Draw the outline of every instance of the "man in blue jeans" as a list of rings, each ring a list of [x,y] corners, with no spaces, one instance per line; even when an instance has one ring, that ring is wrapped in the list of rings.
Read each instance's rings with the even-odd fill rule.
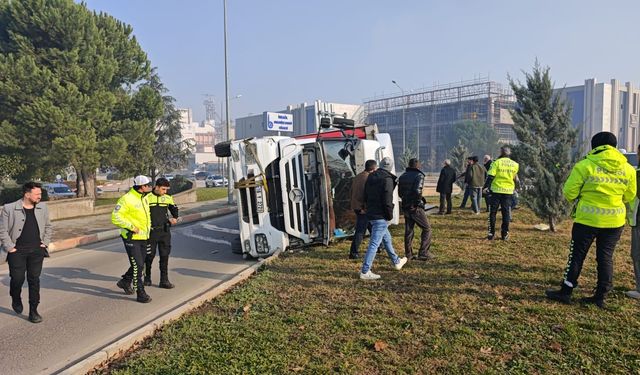
[[[380,275],[374,274],[371,270],[372,264],[375,258],[378,247],[383,243],[387,253],[396,270],[400,270],[407,261],[406,257],[399,258],[393,248],[391,236],[388,229],[388,225],[387,221],[392,220],[394,207],[393,200],[393,192],[396,186],[397,177],[390,172],[394,163],[391,158],[385,157],[381,161],[377,170],[369,175],[365,185],[366,209],[367,217],[371,226],[371,235],[370,242],[365,255],[360,275],[361,280],[375,280],[380,278]]]

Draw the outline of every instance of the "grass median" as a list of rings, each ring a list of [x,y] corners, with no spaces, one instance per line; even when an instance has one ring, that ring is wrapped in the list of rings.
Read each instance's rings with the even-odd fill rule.
[[[214,188],[197,188],[196,192],[197,196],[197,201],[199,202],[203,201],[207,201],[219,199],[227,197],[227,187],[216,187]]]
[[[383,276],[380,281],[364,282],[358,279],[360,262],[347,259],[349,242],[342,242],[332,247],[285,254],[246,283],[162,329],[139,348],[100,372],[120,374],[156,373],[171,374],[196,373],[229,374],[314,373],[390,374],[395,373],[477,373],[626,374],[640,372],[640,304],[624,297],[623,291],[632,288],[632,270],[629,257],[630,235],[626,229],[615,255],[615,285],[606,312],[591,306],[557,304],[544,299],[544,289],[559,284],[568,251],[570,222],[561,223],[558,233],[538,232],[531,227],[539,221],[526,209],[515,210],[511,241],[485,241],[487,214],[473,215],[467,210],[456,210],[453,215],[432,216],[434,262],[409,262],[400,272],[393,270],[386,255],[377,255],[373,270]],[[595,285],[595,258],[593,248],[584,267],[576,297],[589,295]],[[402,227],[394,227],[392,232],[396,249],[402,254]]]

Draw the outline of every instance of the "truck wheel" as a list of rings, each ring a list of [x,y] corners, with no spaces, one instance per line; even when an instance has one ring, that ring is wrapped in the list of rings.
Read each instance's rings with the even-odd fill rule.
[[[232,253],[237,254],[243,254],[243,251],[240,237],[237,237],[237,238],[231,241],[231,247]]]
[[[215,153],[217,157],[230,157],[231,155],[231,150],[230,145],[231,147],[231,141],[226,141],[215,144],[214,149]]]
[[[251,260],[255,259],[255,258],[251,256],[251,255],[247,253],[243,253],[242,256],[243,260]]]

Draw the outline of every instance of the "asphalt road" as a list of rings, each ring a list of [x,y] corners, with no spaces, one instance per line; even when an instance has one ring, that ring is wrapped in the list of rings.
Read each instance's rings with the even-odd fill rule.
[[[135,295],[126,295],[115,284],[129,266],[121,239],[116,239],[52,254],[51,258],[45,259],[41,280],[41,302],[39,311],[45,320],[39,324],[32,324],[26,319],[28,311],[28,290],[25,282],[22,294],[25,311],[20,317],[13,312],[9,295],[9,280],[7,264],[0,266],[0,282],[4,291],[0,300],[0,374],[19,374],[56,373],[173,309],[196,297],[252,265],[255,261],[244,261],[240,255],[231,253],[230,242],[238,233],[237,214],[232,214],[173,229],[173,246],[169,265],[171,281],[177,286],[171,290],[157,288],[159,273],[156,256],[152,277],[155,286],[145,288],[154,301],[147,304],[136,303]]]

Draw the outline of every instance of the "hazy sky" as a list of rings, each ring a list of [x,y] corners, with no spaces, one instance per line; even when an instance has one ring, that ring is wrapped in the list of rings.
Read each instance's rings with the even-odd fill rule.
[[[395,80],[406,90],[487,76],[493,80],[506,83],[508,74],[521,79],[521,69],[529,70],[537,57],[543,65],[549,65],[556,86],[581,84],[586,77],[608,82],[612,78],[640,85],[640,1],[542,0],[531,1],[377,0],[228,0],[228,24],[230,95],[242,94],[241,98],[231,101],[231,114],[233,118],[270,110],[280,110],[291,104],[321,100],[348,103],[361,103],[365,98],[400,91],[390,80]],[[203,94],[214,94],[218,107],[224,96],[223,18],[222,0],[86,0],[89,9],[106,12],[131,25],[138,40],[180,107],[191,107],[197,121],[204,119]]]

